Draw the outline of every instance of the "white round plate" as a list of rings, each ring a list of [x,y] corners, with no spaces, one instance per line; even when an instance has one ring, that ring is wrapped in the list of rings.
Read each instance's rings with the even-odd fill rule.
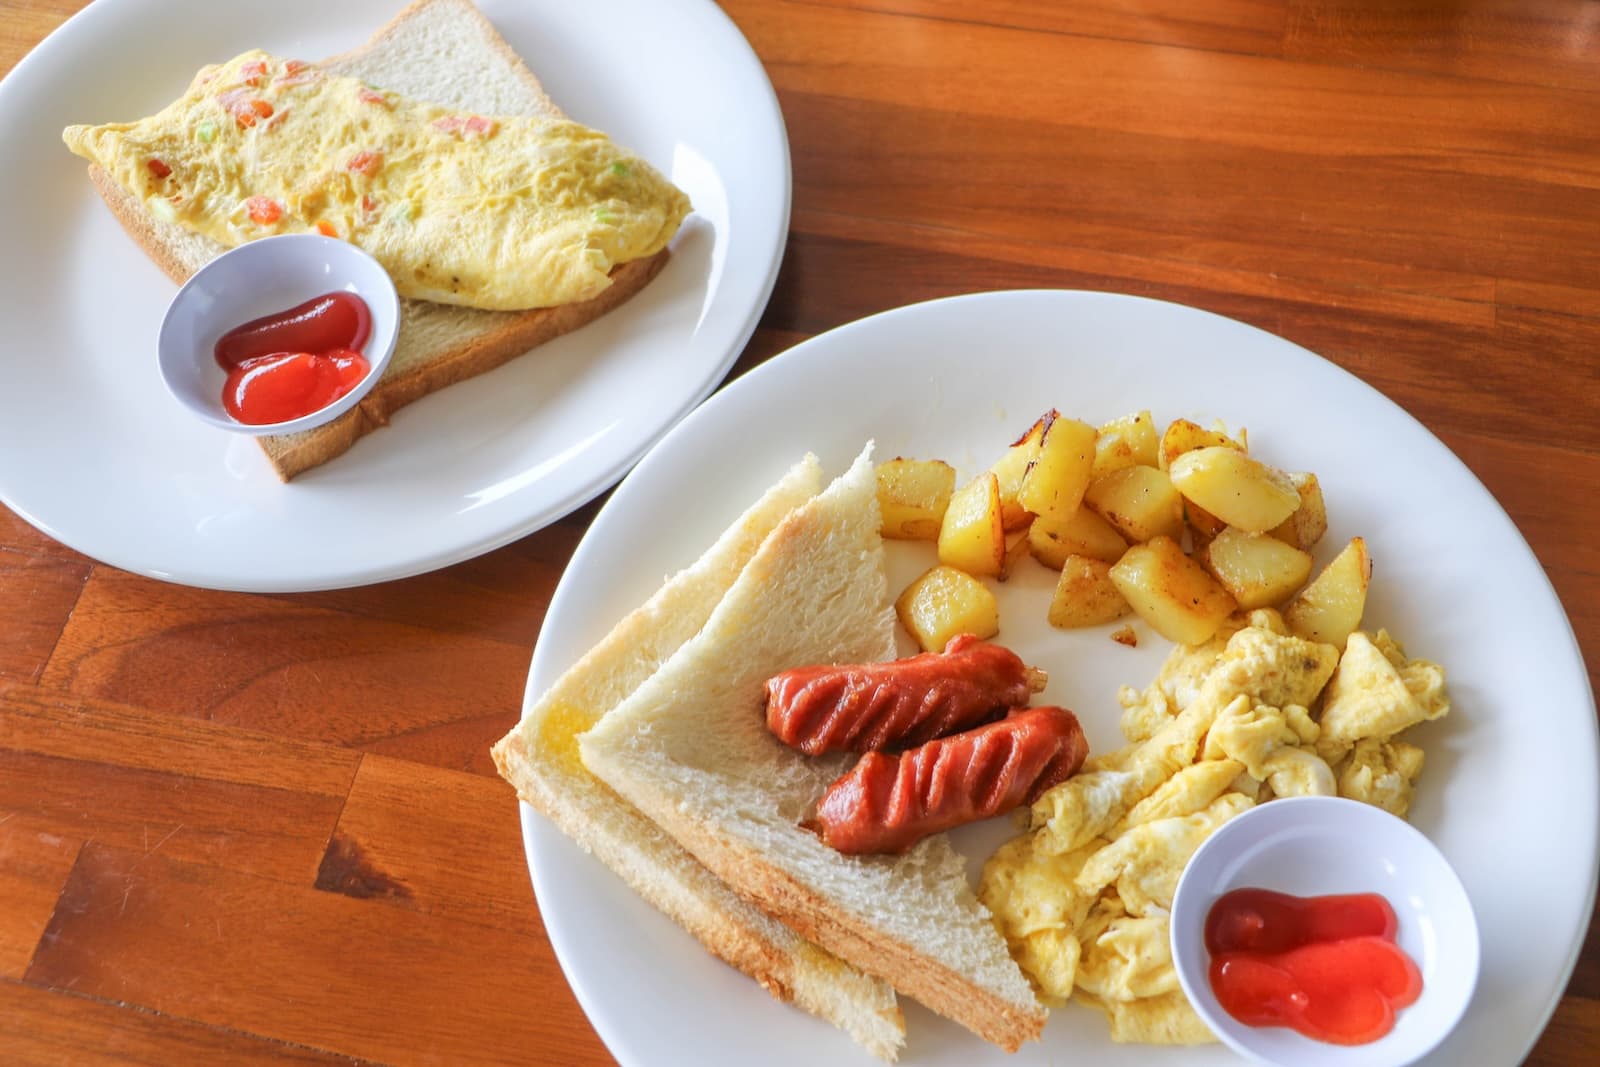
[[[678,425],[623,481],[583,539],[554,597],[533,658],[525,700],[531,701],[673,571],[694,561],[728,523],[809,449],[835,474],[873,437],[879,457],[946,458],[964,478],[985,467],[1049,405],[1094,423],[1146,408],[1162,423],[1179,416],[1248,426],[1251,451],[1271,464],[1318,474],[1330,508],[1330,532],[1315,552],[1320,566],[1354,534],[1365,536],[1376,567],[1365,622],[1392,630],[1412,654],[1444,663],[1455,710],[1408,733],[1427,753],[1410,821],[1439,846],[1462,878],[1481,926],[1483,975],[1465,1021],[1427,1063],[1515,1065],[1541,1032],[1577,959],[1595,890],[1600,757],[1594,703],[1572,631],[1539,564],[1500,507],[1461,463],[1417,422],[1355,377],[1291,343],[1235,321],[1176,305],[1119,295],[1033,291],[985,294],[922,304],[869,318],[814,338],[742,377]],[[870,1064],[876,1061],[831,1027],[782,1004],[713,957],[542,818],[523,807],[526,848],[545,925],[577,996],[610,1050],[626,1065],[671,1061],[704,1064]],[[1149,683],[1169,648],[1143,624],[1137,650],[1111,642],[1108,628],[1060,633],[1044,621],[1054,573],[1029,561],[1001,587],[1002,641],[1050,673],[1050,686],[1037,700],[1077,710],[1094,751],[1119,746],[1117,685]],[[1221,1064],[1236,1062],[1225,1047],[1157,1048],[1112,1045],[1099,1012],[1072,1004],[1053,1012],[1042,1040],[1011,1057],[907,1001],[906,1065]],[[1010,831],[1002,818],[955,835],[975,870]],[[891,544],[889,587],[895,591],[931,562],[926,546]]]
[[[479,5],[563,109],[650,159],[693,198],[694,208],[661,275],[623,307],[527,357],[421,400],[339,458],[280,485],[254,441],[198,423],[164,390],[156,368],[156,336],[176,287],[124,234],[59,136],[68,123],[128,120],[156,111],[181,93],[197,68],[255,47],[311,60],[355,47],[405,6],[405,0],[281,0],[264,19],[209,0],[96,0],[40,45],[0,85],[0,157],[12,162],[0,214],[0,319],[9,325],[0,367],[0,501],[49,535],[90,556],[128,570],[184,584],[255,591],[297,591],[362,584],[420,573],[486,552],[552,522],[612,485],[657,438],[717,386],[751,334],[773,286],[787,232],[791,172],[781,113],[763,68],[735,26],[709,0],[483,1]]]

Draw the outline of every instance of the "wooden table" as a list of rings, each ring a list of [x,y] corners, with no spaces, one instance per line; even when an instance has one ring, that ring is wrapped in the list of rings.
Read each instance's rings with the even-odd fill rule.
[[[1288,337],[1355,372],[1415,414],[1474,470],[1516,520],[1556,584],[1590,665],[1600,658],[1600,164],[1600,4],[1590,0],[1194,0],[1136,4],[1109,0],[731,0],[725,6],[759,53],[780,95],[793,151],[794,221],[778,287],[736,374],[808,336],[893,305],[970,290],[1039,286],[1131,291],[1211,309]],[[594,505],[485,557],[410,580],[336,592],[266,596],[199,591],[132,576],[71,552],[0,508],[0,1059],[23,1063],[328,1061],[601,1063],[610,1061],[563,981],[530,894],[511,791],[494,774],[487,747],[516,720],[527,666],[551,592],[596,509]],[[1529,1063],[1577,1066],[1600,1049],[1600,944],[1591,933],[1568,991]],[[81,5],[80,0],[0,0],[0,73]]]

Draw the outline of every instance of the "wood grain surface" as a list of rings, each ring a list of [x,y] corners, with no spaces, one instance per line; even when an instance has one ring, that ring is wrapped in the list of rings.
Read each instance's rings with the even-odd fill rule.
[[[892,306],[966,291],[1037,286],[1121,291],[1179,301],[1238,318],[1300,343],[1357,374],[1405,407],[1460,456],[1506,507],[1541,560],[1572,620],[1594,682],[1600,652],[1600,64],[1600,3],[1593,0],[729,0],[723,5],[764,62],[782,103],[794,161],[794,219],[778,286],[735,375],[811,335]],[[475,561],[408,580],[337,592],[270,596],[201,591],[133,576],[74,553],[0,507],[0,1060],[12,1063],[344,1062],[605,1064],[611,1061],[561,977],[528,886],[511,792],[494,773],[487,749],[516,719],[529,658],[557,580],[594,513],[594,505]],[[1600,945],[1592,927],[1570,985],[1528,1063],[1572,1067],[1600,1057]],[[0,0],[0,74],[83,5],[77,0]]]

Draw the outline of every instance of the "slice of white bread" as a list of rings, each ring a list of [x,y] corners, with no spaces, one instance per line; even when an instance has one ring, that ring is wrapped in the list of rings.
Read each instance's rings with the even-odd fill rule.
[[[764,713],[764,681],[786,668],[815,663],[875,661],[894,657],[894,617],[888,602],[874,468],[866,454],[817,498],[787,516],[744,569],[703,627],[627,699],[578,740],[583,760],[592,771],[662,826],[737,891],[839,957],[886,978],[899,990],[1010,1051],[1040,1034],[1046,1014],[968,882],[965,863],[942,834],[927,839],[903,856],[855,857],[834,852],[800,824],[852,757],[812,758],[784,746],[766,729]]]
[[[636,293],[660,271],[669,253],[617,265],[609,288],[589,301],[523,312],[486,311],[403,299],[398,344],[384,375],[358,406],[334,421],[300,433],[256,438],[279,477],[285,481],[348,450],[361,436],[386,424],[397,409],[430,393],[499,366],[545,342],[595,320]],[[416,99],[484,114],[561,115],[529,69],[470,0],[415,0],[362,46],[316,65]],[[226,249],[221,244],[153,217],[100,167],[89,166],[92,183],[131,237],[174,280],[181,283]],[[193,72],[178,72],[186,80]]]
[[[595,779],[579,760],[577,736],[607,714],[695,634],[767,536],[790,511],[817,495],[822,487],[822,472],[814,456],[805,458],[732,525],[698,561],[670,579],[555,682],[491,750],[499,770],[523,798],[620,875],[648,901],[680,923],[722,959],[755,978],[772,993],[840,1027],[877,1056],[893,1061],[904,1041],[904,1022],[891,987],[841,962],[743,900],[654,823]]]

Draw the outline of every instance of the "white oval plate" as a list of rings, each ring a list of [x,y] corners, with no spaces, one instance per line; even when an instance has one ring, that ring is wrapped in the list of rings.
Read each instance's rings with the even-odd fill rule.
[[[126,237],[59,136],[68,123],[132,119],[157,110],[182,91],[198,67],[256,47],[311,60],[355,47],[404,7],[404,0],[281,0],[266,18],[240,19],[238,8],[205,0],[97,0],[48,38],[0,84],[0,156],[11,163],[0,211],[0,314],[8,333],[0,363],[0,500],[44,532],[87,555],[125,569],[184,584],[255,591],[297,591],[362,584],[420,573],[484,553],[556,520],[613,484],[659,436],[716,387],[749,338],[772,289],[787,233],[791,171],[781,113],[761,64],[733,24],[710,2],[481,2],[482,9],[563,109],[650,159],[690,194],[695,207],[662,274],[622,308],[521,360],[418,401],[336,460],[280,485],[254,442],[195,422],[162,387],[154,355],[161,316],[177,288]]]
[[[1047,406],[1096,422],[1148,407],[1162,423],[1181,416],[1247,425],[1252,452],[1274,465],[1318,473],[1330,508],[1330,532],[1316,553],[1320,566],[1353,534],[1365,536],[1376,566],[1365,622],[1394,631],[1413,654],[1445,664],[1455,711],[1408,733],[1428,754],[1410,821],[1439,846],[1459,873],[1481,924],[1483,976],[1465,1021],[1427,1063],[1514,1065],[1540,1034],[1576,961],[1595,891],[1600,754],[1594,703],[1573,634],[1542,569],[1504,512],[1466,468],[1416,421],[1358,379],[1294,344],[1243,324],[1182,306],[1111,294],[1037,291],[986,294],[922,304],[866,319],[814,338],[742,377],[676,426],[622,483],[583,539],[554,597],[533,658],[525,700],[530,701],[673,571],[692,562],[722,529],[808,449],[838,474],[870,437],[880,456],[944,457],[965,477],[986,466]],[[652,1063],[668,1048],[679,1063],[870,1064],[876,1061],[832,1028],[778,1002],[706,951],[525,806],[525,843],[545,924],[575,992],[609,1049],[626,1065]],[[1051,674],[1042,701],[1076,709],[1095,751],[1119,746],[1117,685],[1149,683],[1169,647],[1140,624],[1137,650],[1110,642],[1109,628],[1056,632],[1043,619],[1055,575],[1028,561],[1000,591],[1003,641]],[[1072,1004],[1053,1012],[1042,1041],[1011,1057],[905,1000],[909,1036],[903,1064],[1226,1064],[1238,1061],[1222,1046],[1181,1049],[1112,1045],[1099,1012]],[[955,835],[976,869],[1010,831],[998,820]],[[926,547],[891,544],[890,585],[895,590],[931,562]]]

